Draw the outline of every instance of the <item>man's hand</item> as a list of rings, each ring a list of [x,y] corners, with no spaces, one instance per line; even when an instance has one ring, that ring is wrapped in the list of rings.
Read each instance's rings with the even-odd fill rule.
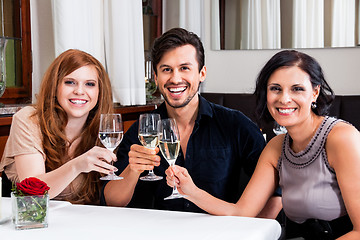
[[[159,148],[151,149],[145,147],[137,144],[133,144],[130,149],[129,154],[128,152],[129,160],[129,166],[132,171],[135,171],[141,173],[146,170],[152,170],[155,166],[159,166],[161,158],[156,154],[159,152]]]

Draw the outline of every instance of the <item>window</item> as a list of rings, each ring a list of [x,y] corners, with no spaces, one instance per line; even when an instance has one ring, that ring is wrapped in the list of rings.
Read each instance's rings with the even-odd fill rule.
[[[6,42],[1,55],[4,59],[5,65],[1,64],[1,69],[5,68],[6,88],[4,93],[0,99],[0,102],[5,104],[16,103],[27,103],[31,102],[32,87],[31,80],[32,69],[31,48],[30,14],[30,0],[0,0],[1,5],[0,8],[0,18],[1,16],[0,33],[1,43]]]

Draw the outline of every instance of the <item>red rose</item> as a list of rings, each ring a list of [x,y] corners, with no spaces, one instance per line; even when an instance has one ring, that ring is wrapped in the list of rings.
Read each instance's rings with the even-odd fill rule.
[[[19,183],[16,183],[17,189],[19,191],[26,195],[43,195],[50,189],[45,182],[42,181],[37,178],[33,177],[30,177],[25,179]]]

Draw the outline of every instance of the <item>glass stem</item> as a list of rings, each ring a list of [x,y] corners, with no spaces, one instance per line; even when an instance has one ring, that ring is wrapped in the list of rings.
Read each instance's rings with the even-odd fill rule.
[[[173,188],[173,194],[179,194],[179,192],[178,192],[175,179],[174,178],[173,185],[174,185]],[[174,164],[172,165],[170,166],[173,167],[176,165]]]
[[[148,175],[154,175],[154,171],[152,170],[148,170]]]
[[[174,179],[173,195],[174,194],[178,194],[179,193],[177,189],[177,187]]]

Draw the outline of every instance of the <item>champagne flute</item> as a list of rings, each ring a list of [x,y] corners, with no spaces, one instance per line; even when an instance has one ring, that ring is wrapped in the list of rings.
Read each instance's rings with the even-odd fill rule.
[[[141,114],[139,120],[139,125],[138,134],[139,140],[143,146],[147,148],[154,149],[158,146],[159,140],[159,130],[158,126],[160,119],[160,115],[158,114]],[[164,177],[155,175],[154,171],[153,170],[149,170],[148,174],[146,176],[140,177],[141,180],[148,181],[155,181],[163,179],[163,178]]]
[[[101,114],[100,119],[99,134],[99,138],[102,144],[109,150],[113,152],[120,143],[123,137],[123,129],[121,115],[119,114]],[[117,176],[113,171],[112,173],[107,175],[100,178],[100,180],[118,180],[123,179],[123,177]]]
[[[274,124],[273,131],[276,135],[285,134],[287,133],[287,131],[286,127],[279,125],[275,120]]]
[[[179,133],[175,119],[169,118],[171,119],[167,119],[161,120],[160,130],[161,129],[159,145],[160,150],[163,156],[168,162],[171,167],[173,167],[178,156],[180,148],[180,137]],[[176,186],[175,182],[174,180],[174,185],[172,194],[164,199],[165,200],[180,198],[185,197],[185,196],[179,193]]]

